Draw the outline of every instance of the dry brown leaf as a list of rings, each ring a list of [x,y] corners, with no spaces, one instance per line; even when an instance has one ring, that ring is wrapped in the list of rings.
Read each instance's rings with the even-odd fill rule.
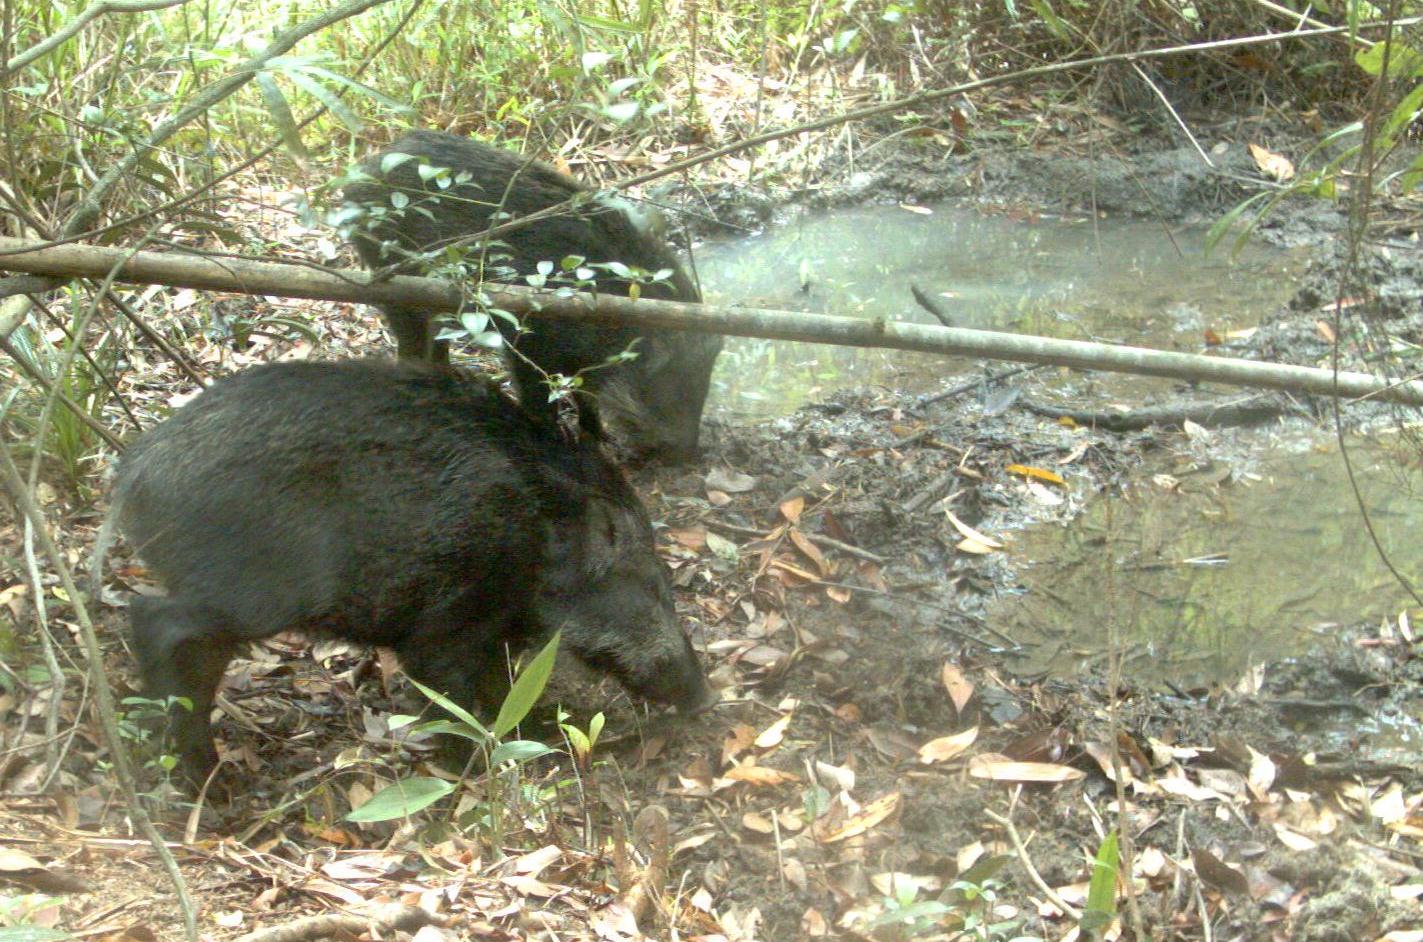
[[[798,781],[798,777],[793,773],[783,771],[773,768],[744,764],[735,767],[726,771],[722,777],[727,780],[734,782],[743,782],[758,786],[772,787]]]
[[[818,547],[804,534],[796,528],[790,528],[787,534],[796,547],[815,564],[820,573],[822,578],[830,575],[831,571],[828,563]]]
[[[739,724],[732,728],[730,735],[724,739],[721,760],[723,765],[729,764],[743,753],[749,750],[755,742],[757,735],[755,728],[747,724]]]
[[[779,511],[783,517],[791,524],[797,523],[803,511],[806,499],[802,496],[797,496],[783,502],[779,506]]]
[[[945,688],[949,695],[957,713],[961,714],[974,693],[975,687],[963,674],[958,667],[950,662],[946,662],[941,671],[941,678]]]
[[[972,777],[997,781],[1043,783],[1062,783],[1079,780],[1085,777],[1085,773],[1072,767],[1054,763],[1014,761],[998,755],[986,754],[973,757],[970,763],[969,770]]]
[[[769,835],[774,832],[775,827],[769,818],[755,812],[747,812],[742,816],[741,823],[744,828],[758,834]]]
[[[836,826],[822,831],[813,826],[812,832],[821,843],[832,843],[863,834],[884,821],[898,809],[901,795],[897,792],[892,792],[867,804],[858,812],[852,815]]]
[[[925,764],[947,761],[960,755],[977,739],[978,727],[974,726],[953,735],[937,738],[921,746],[918,752],[920,761]]]
[[[1285,182],[1293,178],[1296,173],[1295,167],[1286,157],[1252,143],[1247,147],[1258,168],[1277,182]]]

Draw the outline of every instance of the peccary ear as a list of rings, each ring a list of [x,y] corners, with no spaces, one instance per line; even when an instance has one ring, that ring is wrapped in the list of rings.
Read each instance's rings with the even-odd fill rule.
[[[587,502],[578,512],[550,523],[548,530],[548,550],[555,577],[561,581],[573,581],[603,575],[624,551],[615,508],[604,501],[594,499]]]

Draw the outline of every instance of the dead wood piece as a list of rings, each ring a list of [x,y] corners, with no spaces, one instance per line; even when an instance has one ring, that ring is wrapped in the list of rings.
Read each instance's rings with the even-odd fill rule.
[[[1190,421],[1203,426],[1220,427],[1249,425],[1270,420],[1286,413],[1290,405],[1276,396],[1267,394],[1242,398],[1236,397],[1205,402],[1181,403],[1136,409],[1124,412],[1067,409],[1046,405],[1019,398],[1018,404],[1034,414],[1055,419],[1067,418],[1080,425],[1116,432],[1136,431],[1155,425],[1178,426]]]
[[[957,480],[959,471],[955,468],[944,472],[937,477],[905,502],[904,508],[907,513],[913,514],[918,512],[939,497]]]
[[[248,933],[238,938],[235,942],[310,942],[343,934],[358,935],[375,928],[387,931],[396,930],[412,933],[425,926],[444,924],[444,920],[420,908],[401,904],[394,904],[376,908],[370,915],[364,916],[340,913],[300,918],[284,925],[268,927]]]

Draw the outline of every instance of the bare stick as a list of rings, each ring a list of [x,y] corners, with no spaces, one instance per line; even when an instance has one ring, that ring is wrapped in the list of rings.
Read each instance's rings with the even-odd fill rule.
[[[955,355],[1293,391],[1346,398],[1369,398],[1409,405],[1423,405],[1423,381],[1413,378],[1396,382],[1369,374],[1115,345],[877,319],[871,320],[796,312],[720,307],[650,299],[575,293],[563,296],[520,286],[484,284],[481,298],[492,307],[542,317],[637,328],[665,329]],[[467,305],[465,292],[459,284],[404,275],[373,283],[364,273],[344,273],[278,263],[213,259],[81,245],[60,245],[36,250],[22,240],[0,237],[0,268],[75,277],[107,277],[111,271],[115,280],[234,292],[406,306],[433,312],[463,310]]]
[[[4,442],[0,440],[0,477],[11,494],[18,512],[31,524],[36,538],[59,578],[73,609],[85,650],[96,711],[117,779],[130,815],[154,848],[170,878],[179,901],[189,942],[199,942],[196,912],[175,859],[153,824],[136,792],[132,771],[125,745],[120,734],[110,686],[104,671],[102,650],[86,605],[60,550],[51,537],[44,516],[29,491]]]

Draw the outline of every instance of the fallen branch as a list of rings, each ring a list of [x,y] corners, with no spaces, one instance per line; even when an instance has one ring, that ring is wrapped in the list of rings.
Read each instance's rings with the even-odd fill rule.
[[[1376,399],[1410,405],[1423,405],[1423,380],[1393,382],[1369,374],[1077,341],[894,321],[739,308],[728,308],[608,295],[559,294],[517,286],[484,284],[481,298],[492,306],[517,313],[585,322],[901,350],[1004,360],[1295,391],[1319,395]],[[0,269],[74,277],[105,277],[113,270],[115,280],[233,292],[379,304],[397,304],[438,313],[468,308],[462,285],[438,280],[401,276],[374,283],[363,273],[345,273],[277,263],[232,259],[221,260],[72,244],[37,249],[23,240],[0,237]]]
[[[1290,405],[1274,395],[1265,394],[1243,398],[1236,397],[1220,400],[1140,408],[1127,411],[1085,410],[1055,407],[1020,398],[1016,404],[1037,415],[1055,419],[1067,418],[1082,426],[1116,432],[1135,431],[1155,425],[1179,426],[1188,421],[1204,426],[1217,427],[1250,425],[1270,420],[1287,412]]]
[[[396,904],[381,907],[366,916],[337,913],[302,918],[286,924],[256,930],[239,937],[235,942],[305,942],[338,936],[358,936],[378,930],[385,932],[394,930],[413,933],[426,926],[444,924],[443,920],[418,907]]]

